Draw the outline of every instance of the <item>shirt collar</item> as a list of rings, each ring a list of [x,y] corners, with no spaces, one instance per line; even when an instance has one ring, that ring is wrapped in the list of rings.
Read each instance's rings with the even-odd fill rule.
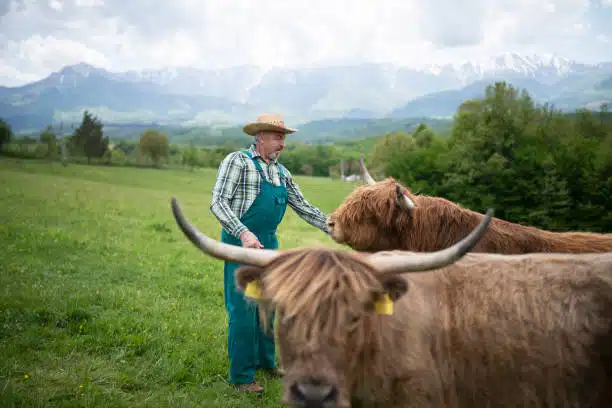
[[[255,147],[255,143],[254,143],[250,145],[249,150],[249,151],[253,157],[254,158],[261,157],[263,161],[263,158],[257,151]],[[271,159],[270,162],[276,164],[277,164],[277,159]]]

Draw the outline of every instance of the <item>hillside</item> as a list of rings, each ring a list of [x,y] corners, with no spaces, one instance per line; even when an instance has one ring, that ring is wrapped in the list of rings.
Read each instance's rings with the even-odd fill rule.
[[[0,117],[6,119],[17,132],[38,131],[49,123],[69,125],[79,121],[85,108],[101,117],[104,122],[118,125],[155,123],[159,125],[192,127],[205,126],[232,126],[245,122],[266,111],[282,112],[288,122],[298,127],[306,123],[340,119],[371,120],[388,117],[394,119],[449,116],[463,100],[481,92],[485,86],[497,80],[505,80],[519,87],[524,87],[542,101],[551,101],[568,110],[586,106],[596,106],[600,101],[612,99],[604,81],[612,76],[612,63],[589,65],[555,56],[525,56],[508,53],[485,61],[467,61],[459,65],[431,66],[413,69],[385,64],[365,64],[346,66],[263,69],[251,66],[242,66],[221,70],[204,70],[186,67],[152,71],[111,72],[85,64],[68,66],[38,81],[18,87],[0,87]],[[325,122],[322,134],[336,131],[332,122]]]
[[[601,104],[605,103],[612,104],[612,70],[592,75],[576,75],[559,81],[554,84],[545,84],[530,78],[515,78],[509,82],[515,87],[527,90],[535,102],[552,104],[558,109],[565,111],[571,111],[582,108],[598,110]],[[480,80],[460,89],[433,93],[413,100],[393,110],[387,117],[394,118],[402,118],[408,115],[419,115],[435,117],[450,117],[456,112],[457,108],[463,101],[482,96],[490,82]]]
[[[397,119],[386,118],[380,119],[333,119],[314,121],[303,124],[298,127],[298,132],[290,136],[288,142],[317,143],[327,143],[366,138],[379,136],[386,133],[404,131],[409,133],[421,123],[424,123],[440,134],[448,134],[452,121],[443,119],[417,118]],[[241,145],[248,143],[253,139],[244,134],[241,126],[222,127],[200,126],[167,126],[156,124],[140,125],[136,124],[126,125],[111,124],[104,126],[104,133],[114,140],[136,140],[145,129],[156,128],[167,133],[172,144],[191,144],[203,146],[221,145],[229,141]]]
[[[343,119],[324,121],[310,122],[299,127],[298,132],[294,134],[288,139],[288,143],[296,142],[310,144],[341,143],[381,136],[386,133],[391,133],[400,131],[411,132],[420,123],[424,123],[441,135],[448,135],[453,121],[448,120],[424,119],[415,118],[402,120],[392,119],[383,119],[361,120],[356,123],[352,120]],[[135,142],[146,129],[157,129],[168,134],[170,143],[179,145],[216,146],[230,142],[236,145],[245,145],[254,140],[243,133],[241,126],[218,128],[206,126],[183,127],[152,124],[143,125],[135,124],[118,125],[114,124],[104,124],[104,134],[114,142],[123,140]],[[38,139],[41,131],[18,133],[17,138],[28,138]],[[73,127],[56,127],[55,132],[62,137],[71,134]]]

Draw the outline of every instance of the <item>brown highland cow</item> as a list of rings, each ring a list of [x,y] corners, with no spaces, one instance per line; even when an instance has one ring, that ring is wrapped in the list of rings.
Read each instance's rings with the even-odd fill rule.
[[[461,408],[572,407],[609,408],[612,401],[612,254],[547,254],[511,255],[467,253],[481,239],[491,218],[489,213],[469,236],[451,247],[438,252],[413,254],[401,252],[368,254],[331,249],[299,249],[280,251],[244,248],[223,244],[204,235],[185,219],[177,202],[173,198],[172,210],[180,229],[193,244],[210,256],[244,264],[236,273],[237,285],[258,301],[262,316],[275,309],[277,313],[276,333],[281,360],[285,369],[283,402],[295,408]]]
[[[472,230],[483,218],[482,214],[462,207],[444,198],[427,196],[415,195],[391,178],[377,183],[370,175],[361,157],[362,171],[367,184],[354,190],[334,212],[329,215],[328,224],[330,235],[336,242],[347,245],[358,251],[372,252],[381,250],[436,251],[451,245]],[[553,232],[529,226],[525,226],[494,218],[486,234],[472,251],[508,254],[543,252],[574,253],[612,252],[612,234],[606,234],[583,232]]]

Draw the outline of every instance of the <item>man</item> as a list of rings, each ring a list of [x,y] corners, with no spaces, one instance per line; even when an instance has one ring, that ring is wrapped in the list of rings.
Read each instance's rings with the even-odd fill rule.
[[[294,133],[296,129],[286,128],[282,116],[273,114],[263,114],[254,122],[246,125],[243,130],[247,134],[255,137],[255,142],[249,149],[230,153],[220,164],[213,192],[210,209],[222,226],[221,241],[243,247],[274,249],[278,248],[276,230],[284,215],[287,203],[305,221],[327,233],[327,216],[306,200],[293,180],[290,172],[277,161],[284,146],[286,135]],[[279,376],[279,372],[275,367],[275,351],[274,336],[265,334],[260,327],[256,306],[251,302],[247,303],[242,293],[235,289],[234,274],[239,264],[224,262],[224,285],[225,303],[229,319],[228,336],[228,351],[230,363],[229,381],[240,391],[253,392],[262,392],[263,388],[254,381],[255,369],[261,368]]]

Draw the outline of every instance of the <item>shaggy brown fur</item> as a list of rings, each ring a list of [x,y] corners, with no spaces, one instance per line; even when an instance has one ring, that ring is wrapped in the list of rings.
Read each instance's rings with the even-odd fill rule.
[[[289,401],[289,389],[294,382],[306,378],[316,378],[339,387],[340,395],[337,407],[437,408],[532,407],[609,407],[612,400],[612,254],[537,254],[512,256],[470,253],[453,265],[430,272],[382,276],[354,253],[321,249],[285,251],[265,268],[243,267],[237,271],[236,280],[241,288],[254,279],[261,279],[264,306],[278,308],[277,334],[280,356],[286,370],[284,400]],[[378,315],[371,311],[374,299],[384,290],[389,290],[396,303],[394,315]]]
[[[466,209],[444,198],[414,195],[407,189],[402,187],[405,194],[415,202],[416,207],[408,211],[398,207],[396,203],[396,181],[389,178],[374,185],[361,186],[351,193],[344,201],[330,216],[330,228],[332,237],[338,242],[345,244],[356,250],[369,252],[398,249],[429,252],[449,247],[469,234],[483,218],[482,214]],[[494,217],[486,233],[472,252],[482,252],[512,254],[543,252],[571,253],[612,252],[612,234],[603,234],[583,232],[553,232],[509,222]]]

